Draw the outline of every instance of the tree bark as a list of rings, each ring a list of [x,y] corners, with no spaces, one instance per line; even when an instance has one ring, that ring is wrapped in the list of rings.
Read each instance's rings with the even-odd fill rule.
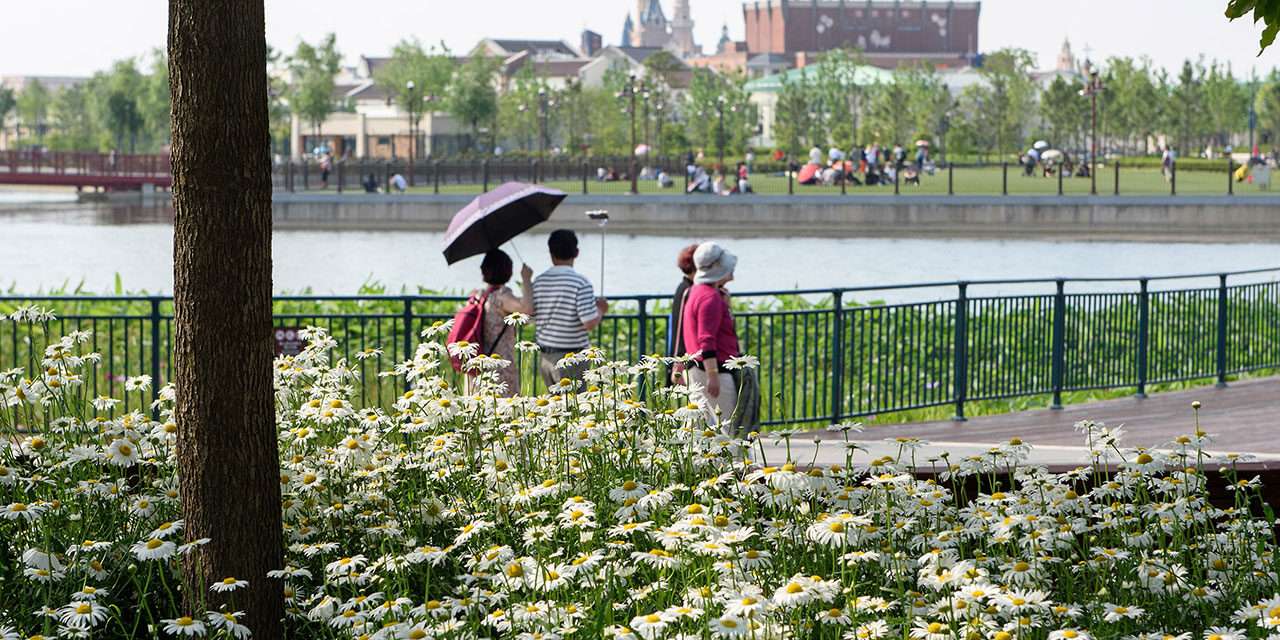
[[[187,540],[212,539],[185,560],[187,614],[199,613],[202,601],[212,610],[225,603],[208,586],[229,576],[250,582],[248,587],[231,595],[257,640],[283,638],[283,585],[265,575],[283,564],[278,448],[273,409],[271,319],[271,198],[264,0],[170,0],[168,45],[171,103],[174,227],[174,373],[180,494]]]

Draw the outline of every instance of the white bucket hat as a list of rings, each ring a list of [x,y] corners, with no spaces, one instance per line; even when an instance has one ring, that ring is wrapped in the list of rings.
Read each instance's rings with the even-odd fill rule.
[[[694,283],[709,284],[714,284],[733,273],[736,266],[737,257],[714,242],[705,242],[698,246],[693,257],[697,269],[694,279]]]

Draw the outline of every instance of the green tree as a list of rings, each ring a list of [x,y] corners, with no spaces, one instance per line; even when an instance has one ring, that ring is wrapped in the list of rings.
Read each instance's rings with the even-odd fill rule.
[[[1176,137],[1176,145],[1183,154],[1190,154],[1196,146],[1195,139],[1204,128],[1205,121],[1203,117],[1204,102],[1203,87],[1204,71],[1203,66],[1193,64],[1190,60],[1185,60],[1177,78],[1177,84],[1168,84],[1163,121],[1167,131]]]
[[[336,46],[336,36],[330,32],[318,45],[312,45],[302,40],[286,62],[291,78],[289,89],[289,104],[293,112],[309,125],[314,136],[321,137],[323,123],[335,109],[335,76],[339,70],[341,56]]]
[[[1215,61],[1210,65],[1202,87],[1204,114],[1212,144],[1220,148],[1230,143],[1231,134],[1247,128],[1249,95],[1247,87],[1236,79],[1229,67]]]
[[[510,87],[499,98],[499,119],[503,125],[504,138],[518,148],[524,150],[535,150],[539,148],[538,138],[540,131],[539,99],[552,101],[547,84],[544,79],[535,75],[531,64],[525,64],[516,74]]]
[[[708,153],[715,151],[718,158],[722,150],[726,157],[741,155],[745,152],[748,140],[755,135],[758,124],[756,110],[744,88],[745,76],[738,74],[719,74],[707,69],[694,69],[688,94],[687,115],[687,128],[690,140]]]
[[[1261,22],[1265,25],[1260,37],[1260,48],[1259,55],[1271,45],[1280,31],[1280,3],[1275,0],[1228,0],[1225,14],[1231,21],[1252,14],[1254,24]]]
[[[290,154],[289,144],[291,139],[292,126],[288,101],[289,86],[285,78],[286,73],[283,66],[284,56],[280,51],[268,45],[266,49],[266,67],[268,71],[268,113],[271,148],[276,152],[286,156]]]
[[[57,92],[52,107],[53,120],[56,128],[55,134],[50,137],[49,146],[54,149],[67,151],[96,149],[97,125],[90,112],[89,97],[84,86],[74,85]]]
[[[911,134],[912,125],[908,107],[908,93],[901,82],[893,81],[875,84],[869,89],[863,131],[868,140],[886,144],[901,144],[905,138]]]
[[[1105,89],[1098,97],[1100,129],[1104,129],[1109,143],[1119,146],[1123,152],[1145,151],[1148,137],[1155,134],[1164,98],[1154,79],[1154,73],[1149,59],[1136,60],[1126,57],[1114,57],[1107,60],[1106,71],[1101,78]],[[1086,96],[1078,98],[1085,111],[1085,128],[1090,127],[1089,100]]]
[[[961,96],[961,112],[964,123],[958,127],[962,136],[971,134],[970,139],[980,149],[1001,155],[1020,150],[1028,120],[1033,111],[1037,97],[1036,85],[1030,75],[1034,62],[1030,53],[1020,49],[1003,49],[987,55],[979,72],[982,81],[965,89]]]
[[[816,65],[811,87],[810,110],[807,115],[810,143],[821,145],[849,146],[857,142],[860,115],[863,110],[867,92],[858,82],[858,69],[865,64],[860,52],[852,49],[834,49],[823,54]]]
[[[454,68],[454,63],[446,46],[424,48],[421,42],[415,38],[402,40],[394,46],[390,60],[375,72],[374,81],[390,94],[401,110],[413,114],[415,127],[424,114],[445,98]],[[408,89],[411,82],[414,89]]]
[[[46,87],[38,80],[31,80],[17,97],[16,106],[18,117],[22,127],[26,128],[29,135],[34,135],[37,140],[42,141],[48,125],[48,115],[52,100],[52,96]]]
[[[108,125],[114,137],[116,149],[122,149],[124,140],[127,135],[130,141],[129,153],[136,152],[136,138],[143,125],[143,118],[138,109],[135,99],[122,91],[114,91],[107,97]]]
[[[1085,147],[1090,114],[1086,99],[1079,95],[1080,88],[1078,84],[1066,81],[1062,76],[1057,76],[1041,94],[1039,104],[1040,117],[1047,129],[1047,136],[1054,146],[1069,149],[1079,149]]]
[[[155,49],[151,55],[148,73],[143,77],[136,100],[143,124],[143,136],[147,149],[152,152],[158,151],[169,142],[170,128],[169,80],[167,55],[163,49]]]
[[[1257,125],[1264,138],[1274,146],[1280,141],[1280,79],[1273,74],[1272,78],[1260,87],[1255,100],[1255,108],[1257,115]]]
[[[917,64],[898,71],[894,82],[901,86],[906,98],[905,106],[912,129],[908,136],[913,139],[933,139],[938,136],[943,116],[951,102],[951,95],[945,84],[932,66],[927,64]],[[910,144],[911,140],[903,138],[903,145]]]
[[[806,149],[821,142],[811,139],[810,134],[815,128],[811,119],[810,106],[813,102],[813,91],[805,75],[799,74],[795,80],[784,74],[774,107],[773,132],[774,143],[777,147],[793,157],[802,156]]]
[[[12,88],[0,86],[0,133],[3,133],[5,122],[9,113],[16,107],[16,100],[14,92]]]
[[[470,127],[473,140],[477,142],[482,124],[489,124],[491,127],[489,144],[492,149],[497,136],[498,97],[494,82],[501,61],[494,57],[473,55],[455,73],[449,85],[446,103],[449,112]]]

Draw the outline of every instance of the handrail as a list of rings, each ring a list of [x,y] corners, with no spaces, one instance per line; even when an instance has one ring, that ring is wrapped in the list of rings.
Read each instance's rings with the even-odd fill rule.
[[[757,297],[825,294],[954,287],[961,286],[985,286],[1007,284],[1032,284],[1130,282],[1134,283],[1202,278],[1215,278],[1275,272],[1280,275],[1280,266],[1237,270],[1146,276],[1046,277],[1001,279],[980,279],[925,282],[883,285],[782,290],[766,290],[734,292],[734,297]],[[466,295],[432,294],[320,294],[315,295],[295,294],[273,295],[273,301],[282,302],[297,301],[401,301],[444,302],[466,300]],[[173,299],[171,294],[138,295],[42,295],[38,294],[24,295],[0,294],[0,301],[46,300],[51,301],[144,301]],[[626,294],[609,297],[615,301],[634,301],[663,299],[671,296],[666,293]]]

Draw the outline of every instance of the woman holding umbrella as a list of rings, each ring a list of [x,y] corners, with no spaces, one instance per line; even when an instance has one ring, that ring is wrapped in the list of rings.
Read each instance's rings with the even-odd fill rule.
[[[471,297],[484,300],[483,325],[484,353],[515,363],[514,347],[516,340],[517,329],[507,324],[505,320],[511,313],[533,314],[532,294],[532,269],[526,264],[521,267],[521,296],[517,297],[508,285],[513,273],[513,263],[508,254],[498,248],[486,253],[479,268],[486,288],[472,292]],[[507,397],[518,396],[520,383],[519,369],[512,364],[497,371]]]

